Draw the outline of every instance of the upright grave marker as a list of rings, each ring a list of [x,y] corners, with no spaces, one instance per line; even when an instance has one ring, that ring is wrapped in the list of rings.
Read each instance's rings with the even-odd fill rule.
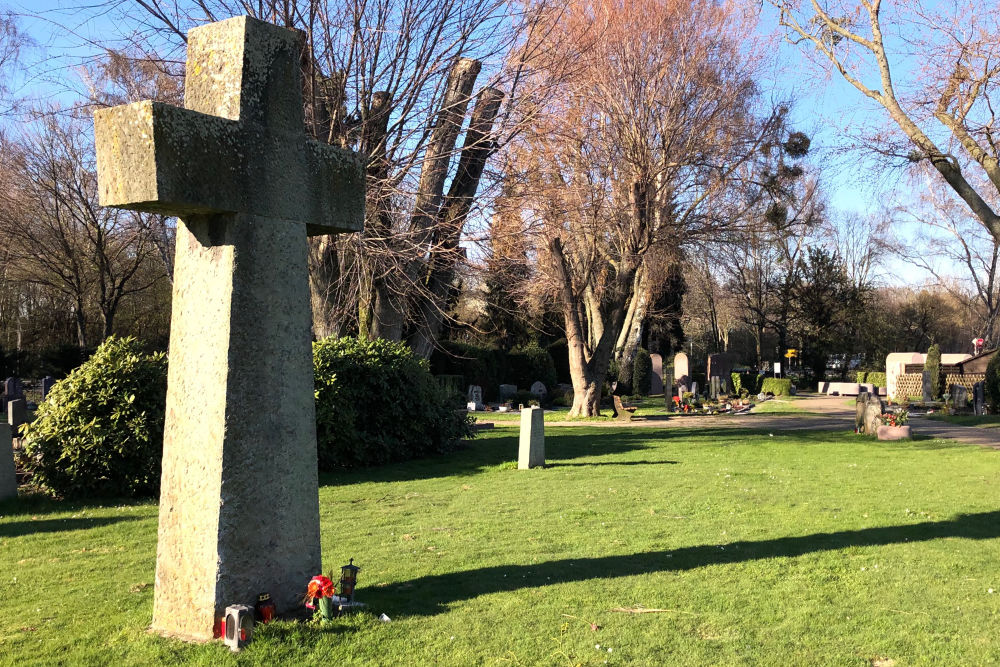
[[[17,493],[17,487],[16,472],[13,455],[12,433],[11,428],[8,424],[0,423],[0,500],[4,500],[12,497],[16,497]]]
[[[356,231],[362,228],[364,204],[364,166],[358,156],[306,138],[299,69],[303,34],[242,16],[192,29],[189,33],[184,109],[148,101],[97,111],[95,121],[100,197],[104,205],[180,216],[177,232],[153,624],[155,632],[192,639],[217,637],[226,605],[255,601],[257,593],[269,592],[281,612],[296,606],[310,577],[321,571],[317,469],[306,235]],[[269,409],[260,410],[259,387],[269,387]]]
[[[688,391],[691,382],[689,366],[689,360],[687,354],[680,352],[675,355],[673,367],[674,369],[674,379],[675,383],[678,388],[678,395],[682,397],[684,391]]]
[[[521,411],[519,442],[518,469],[528,469],[545,465],[544,428],[544,410],[536,405]]]
[[[651,394],[656,395],[664,393],[663,368],[663,362],[662,355],[653,353],[650,356],[652,367]]]

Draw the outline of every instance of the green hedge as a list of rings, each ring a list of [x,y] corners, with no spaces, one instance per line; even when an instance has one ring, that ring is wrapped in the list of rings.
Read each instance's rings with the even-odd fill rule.
[[[167,377],[167,360],[163,353],[147,354],[135,338],[109,338],[87,360],[54,386],[46,401],[39,405],[34,421],[25,427],[25,467],[35,483],[49,492],[66,497],[138,497],[155,495],[159,489]]]
[[[767,394],[770,393],[776,396],[782,395],[786,396],[791,394],[791,378],[778,378],[768,377],[763,380],[760,392]]]
[[[471,422],[465,414],[454,409],[446,393],[429,372],[427,362],[414,356],[411,349],[404,344],[387,341],[332,337],[313,343],[316,398],[317,437],[320,470],[326,471],[376,465],[450,451],[458,447],[461,439],[472,435]]]
[[[749,394],[755,395],[760,393],[761,389],[762,376],[755,373],[734,373],[731,374],[734,393],[739,394],[743,389],[747,390]]]
[[[940,373],[941,361],[941,354],[939,345],[935,343],[930,346],[927,353],[925,362],[924,369],[930,373],[930,385],[932,389],[932,398],[936,399],[942,392],[942,378]]]
[[[650,353],[646,349],[639,347],[636,352],[633,364],[633,370],[632,387],[633,393],[643,396],[647,396],[651,393],[652,385],[652,362]]]
[[[883,389],[886,385],[886,374],[883,372],[857,371],[856,374],[856,383],[869,383]]]
[[[984,390],[986,400],[991,414],[1000,414],[1000,353],[993,356],[987,367],[985,375]]]
[[[556,367],[553,359],[549,352],[535,344],[522,347],[516,349],[507,355],[508,367],[503,383],[516,385],[518,388],[529,389],[535,381],[541,381],[549,391],[558,383]]]

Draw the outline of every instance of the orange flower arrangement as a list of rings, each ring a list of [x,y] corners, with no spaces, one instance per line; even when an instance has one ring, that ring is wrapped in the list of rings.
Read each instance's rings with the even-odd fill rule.
[[[315,609],[315,605],[314,600],[332,597],[336,594],[335,586],[332,580],[326,576],[322,575],[317,575],[311,579],[308,585],[306,595],[306,608]]]

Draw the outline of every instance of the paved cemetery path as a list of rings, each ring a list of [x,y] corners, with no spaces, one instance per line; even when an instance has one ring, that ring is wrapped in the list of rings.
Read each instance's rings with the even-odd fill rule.
[[[546,422],[546,426],[586,426],[659,428],[740,429],[775,431],[816,430],[845,431],[854,429],[855,410],[851,398],[840,396],[811,395],[794,402],[794,407],[804,412],[785,414],[753,413],[738,415],[698,416],[658,415],[637,418],[627,424],[618,421],[584,422],[574,421]],[[956,440],[966,444],[983,446],[1000,449],[1000,428],[987,428],[960,426],[931,420],[924,417],[914,416],[910,421],[917,436]]]

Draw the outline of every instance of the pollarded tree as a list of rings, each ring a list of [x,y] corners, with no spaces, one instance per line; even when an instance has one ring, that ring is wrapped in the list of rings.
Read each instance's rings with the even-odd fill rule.
[[[429,356],[456,292],[456,269],[465,256],[460,245],[467,218],[477,209],[486,162],[496,149],[502,104],[513,91],[499,87],[505,75],[488,61],[502,63],[517,40],[522,16],[507,0],[266,0],[254,3],[237,0],[147,0],[134,5],[110,0],[104,3],[123,13],[125,26],[142,28],[135,40],[140,52],[153,44],[171,44],[164,57],[179,59],[187,30],[200,23],[244,14],[303,31],[307,39],[302,61],[306,126],[318,140],[358,151],[368,160],[365,230],[359,234],[319,237],[310,240],[310,278],[315,336],[357,331],[363,336],[407,341],[420,356]]]
[[[537,264],[533,285],[543,302],[552,303],[561,311],[568,345],[574,392],[573,415],[598,415],[603,383],[618,341],[631,320],[641,322],[670,274],[663,265],[677,259],[681,245],[714,235],[732,223],[727,216],[713,216],[707,204],[722,193],[741,166],[754,157],[777,120],[756,118],[755,54],[745,41],[753,31],[738,6],[702,0],[595,0],[541,13],[536,41],[526,45],[524,59],[531,74],[536,106],[529,109],[531,124],[511,154],[519,188],[510,199],[529,231]]]

